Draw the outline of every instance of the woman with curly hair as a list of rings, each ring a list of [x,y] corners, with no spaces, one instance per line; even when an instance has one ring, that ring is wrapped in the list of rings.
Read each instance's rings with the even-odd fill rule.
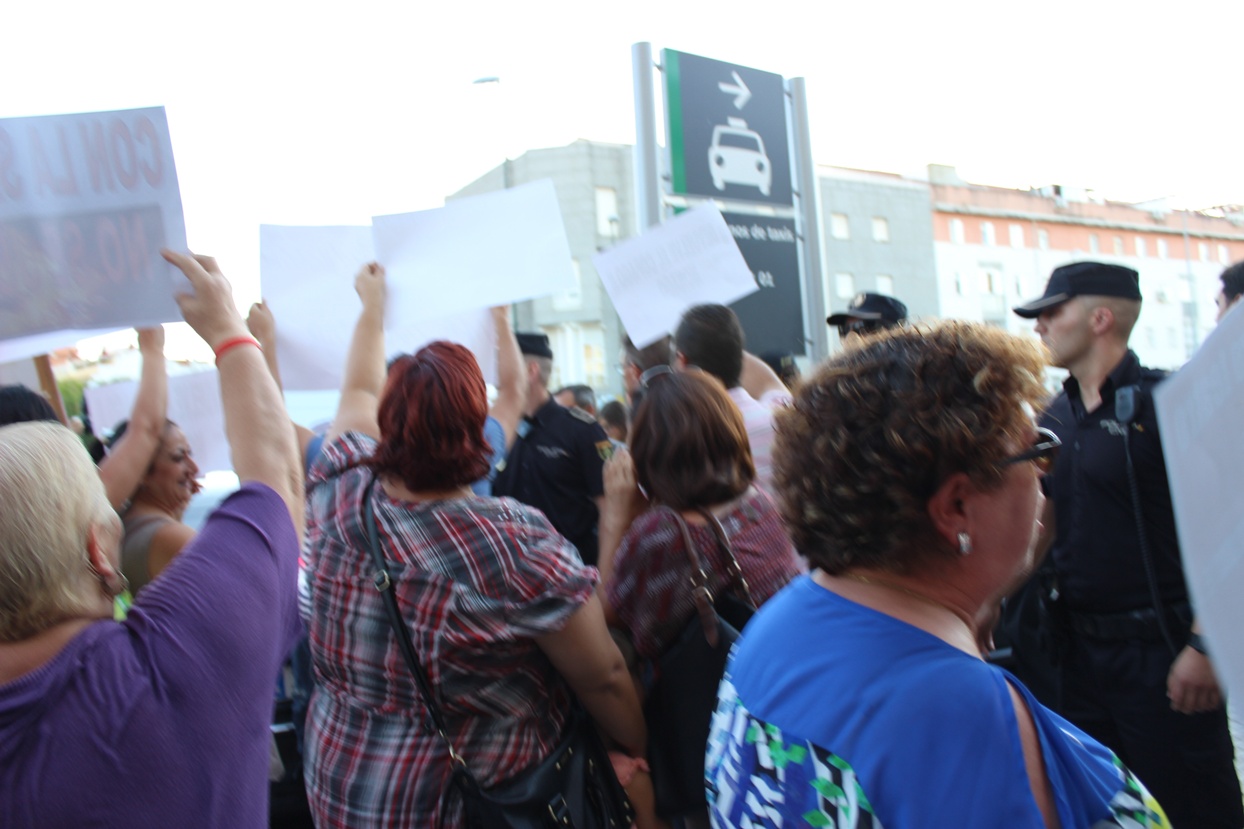
[[[780,415],[774,456],[776,489],[796,546],[814,568],[763,607],[740,638],[721,687],[705,764],[714,826],[799,825],[847,827],[1169,827],[1147,790],[1107,749],[1042,706],[1012,675],[983,661],[981,650],[999,602],[1032,568],[1042,500],[1040,480],[1058,449],[1057,437],[1034,426],[1033,411],[1045,401],[1041,346],[988,326],[949,321],[932,327],[896,329],[862,340],[830,360],[797,392],[793,407]]]

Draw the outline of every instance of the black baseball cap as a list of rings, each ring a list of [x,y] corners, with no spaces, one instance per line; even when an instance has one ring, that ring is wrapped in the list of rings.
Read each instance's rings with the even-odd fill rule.
[[[545,333],[517,332],[515,336],[521,352],[523,355],[553,359],[554,355],[551,349],[549,337]]]
[[[1137,271],[1123,266],[1089,261],[1060,266],[1052,272],[1043,296],[1013,309],[1018,316],[1031,319],[1038,317],[1042,312],[1057,306],[1076,296],[1087,295],[1116,297],[1138,301],[1142,299]]]
[[[866,292],[855,295],[847,311],[833,313],[827,319],[827,324],[831,326],[841,325],[850,319],[881,321],[894,324],[906,321],[908,312],[906,305],[893,297],[875,293]]]

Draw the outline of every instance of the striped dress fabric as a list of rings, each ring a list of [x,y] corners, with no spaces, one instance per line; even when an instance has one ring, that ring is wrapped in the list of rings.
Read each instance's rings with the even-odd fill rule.
[[[539,512],[513,500],[474,497],[419,503],[392,500],[377,484],[373,496],[382,550],[395,585],[399,606],[448,722],[451,742],[484,786],[506,779],[546,757],[557,743],[572,699],[567,685],[533,640],[540,635],[560,630],[592,594],[598,577]],[[327,445],[308,475],[307,622],[316,681],[307,724],[306,783],[315,821],[319,829],[436,826],[445,807],[445,827],[460,826],[460,807],[442,803],[450,768],[447,749],[432,729],[375,587],[361,508],[371,471],[362,465],[376,449],[373,438],[349,432]]]

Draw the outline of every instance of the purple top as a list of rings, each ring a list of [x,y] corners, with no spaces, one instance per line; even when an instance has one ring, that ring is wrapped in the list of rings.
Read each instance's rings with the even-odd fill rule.
[[[227,499],[210,517],[201,532],[137,600],[124,623],[101,621],[90,625],[49,662],[34,671],[0,687],[0,827],[64,827],[266,827],[268,823],[268,765],[274,678],[300,630],[296,605],[297,541],[284,502],[267,486],[249,483]]]

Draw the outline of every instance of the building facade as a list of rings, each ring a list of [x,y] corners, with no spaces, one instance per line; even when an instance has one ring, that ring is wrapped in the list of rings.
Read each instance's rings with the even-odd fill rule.
[[[888,174],[822,166],[818,176],[822,208],[824,260],[823,292],[826,307],[823,316],[845,309],[858,292],[873,292],[893,296],[906,303],[911,319],[936,317],[941,313],[934,254],[934,236],[928,183]],[[836,345],[837,331],[830,334],[831,351]]]
[[[1041,294],[1051,271],[1061,264],[1089,258],[1125,265],[1139,271],[1145,303],[1131,342],[1144,363],[1174,369],[1186,361],[1213,326],[1219,273],[1231,262],[1244,260],[1244,210],[1228,208],[1203,211],[1172,210],[1159,202],[1138,205],[1104,201],[1091,193],[1056,186],[1027,191],[971,184],[960,179],[952,167],[929,165],[927,179],[832,167],[819,168],[824,273],[808,277],[822,279],[824,307],[815,319],[845,308],[858,292],[870,291],[896,296],[907,304],[912,320],[950,318],[980,321],[1032,336],[1032,323],[1013,314],[1011,308]],[[556,354],[553,385],[583,382],[608,395],[622,395],[618,356],[625,332],[592,264],[592,255],[637,232],[632,147],[581,140],[564,147],[533,150],[500,165],[448,198],[476,195],[546,178],[553,181],[561,206],[577,277],[576,290],[519,304],[516,313],[519,329],[546,331]],[[837,332],[830,332],[830,351],[837,348]]]
[[[1032,323],[1011,313],[1011,307],[1040,295],[1051,271],[1060,265],[1089,258],[1137,269],[1145,303],[1130,342],[1145,364],[1174,370],[1188,359],[1214,325],[1218,277],[1229,263],[1244,259],[1244,216],[1232,210],[1191,211],[1171,210],[1162,201],[1137,205],[1105,201],[1086,191],[1054,186],[1027,191],[968,184],[959,179],[952,168],[931,166],[929,186],[931,198],[940,316],[986,321],[1016,332],[1032,332]]]

